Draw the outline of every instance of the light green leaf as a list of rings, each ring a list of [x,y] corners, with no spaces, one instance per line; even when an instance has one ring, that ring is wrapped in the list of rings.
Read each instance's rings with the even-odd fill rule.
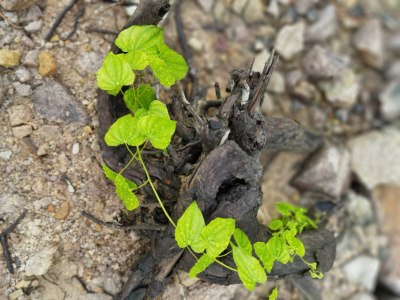
[[[274,264],[275,260],[270,254],[267,248],[265,243],[261,242],[258,242],[254,244],[254,248],[255,252],[262,262],[264,266],[265,269],[270,273]]]
[[[118,174],[116,177],[114,182],[116,187],[116,192],[118,196],[123,202],[127,210],[131,211],[135,209],[139,206],[139,202],[137,197],[136,196],[131,190],[124,177]]]
[[[250,255],[252,254],[252,246],[250,241],[248,237],[241,229],[237,228],[236,228],[234,232],[234,238],[238,247],[242,250],[245,254]]]
[[[176,81],[184,78],[188,70],[188,66],[184,58],[179,54],[164,44],[160,44],[158,50],[159,48],[159,56],[149,56],[149,63],[155,74],[160,83],[165,86],[168,87],[172,86]]]
[[[110,94],[114,96],[121,90],[122,86],[131,85],[135,79],[135,75],[132,70],[129,64],[120,57],[110,52],[105,58],[102,66],[97,73],[97,81],[99,88],[106,91]]]
[[[103,163],[102,168],[104,173],[106,177],[114,183],[116,178],[118,174],[109,168],[109,167],[104,164]],[[124,178],[129,187],[130,190],[134,190],[137,189],[137,185],[133,182],[125,178]]]
[[[138,146],[144,143],[146,136],[142,135],[138,128],[138,122],[137,118],[135,118],[128,114],[118,119],[110,128],[105,136],[105,141],[108,146],[117,146],[121,145],[126,144],[133,146]]]
[[[139,118],[138,125],[138,130],[150,141],[154,148],[163,150],[167,148],[170,143],[176,127],[176,122],[171,120],[170,119],[152,115],[147,115],[149,116],[144,116]]]
[[[303,243],[302,242],[302,241],[295,237],[290,237],[286,239],[289,244],[291,248],[292,247],[295,251],[295,253],[301,257],[303,257],[305,254],[305,248]]]
[[[193,251],[197,253],[203,253],[208,246],[208,241],[202,236],[204,235],[200,235],[197,240],[193,241],[190,246]]]
[[[280,229],[283,225],[282,221],[278,219],[274,220],[272,220],[269,225],[269,228],[272,230],[276,230]]]
[[[289,252],[288,254],[286,242],[284,238],[276,236],[274,236],[267,241],[266,245],[266,249],[268,253],[273,259],[278,261],[282,263],[287,263],[290,259]]]
[[[175,230],[175,238],[179,247],[184,248],[188,246],[197,241],[200,236],[202,231],[205,226],[205,222],[201,211],[198,207],[196,202],[193,202],[185,211],[178,221]]]
[[[257,259],[254,257],[245,253],[239,248],[231,244],[233,253],[233,258],[238,270],[238,274],[245,287],[251,291],[254,289],[256,283],[263,283],[267,281],[267,277],[264,270]]]
[[[167,108],[165,104],[158,100],[153,100],[155,101],[152,101],[148,110],[144,109],[144,108],[137,110],[136,115],[139,119],[143,117],[143,116],[150,115],[156,116],[169,119],[169,113]]]
[[[276,286],[270,294],[268,300],[276,300],[276,299],[278,295],[278,290]]]
[[[209,223],[203,230],[202,233],[203,237],[207,240],[208,244],[206,251],[210,256],[215,258],[221,254],[228,246],[232,235],[235,229],[235,220],[231,218],[216,218]]]
[[[127,53],[119,54],[119,55],[122,59],[128,63],[133,70],[142,70],[146,68],[149,64],[148,57],[148,53],[145,52],[145,50],[136,50],[138,51],[134,51]],[[157,53],[157,48],[153,48],[156,50],[154,53]]]
[[[276,208],[278,212],[284,216],[290,216],[292,211],[294,207],[288,203],[284,202],[278,202],[280,203],[276,203]]]
[[[114,43],[123,51],[128,52],[140,50],[145,50],[147,51],[163,43],[163,34],[162,29],[157,27],[153,25],[143,25],[141,26],[132,26],[120,32],[120,33]]]
[[[124,95],[124,101],[126,105],[131,111],[135,113],[140,109],[144,109],[148,110],[150,106],[150,105],[155,98],[155,94],[153,88],[149,85],[141,85],[136,89],[132,88],[126,91]]]
[[[196,263],[191,269],[189,273],[189,277],[192,278],[196,277],[198,274],[202,272],[210,265],[216,260],[207,254],[207,253],[203,255],[200,258]]]

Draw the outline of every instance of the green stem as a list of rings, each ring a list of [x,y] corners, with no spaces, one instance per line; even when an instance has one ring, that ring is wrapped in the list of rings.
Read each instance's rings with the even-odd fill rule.
[[[132,158],[130,160],[118,174],[121,175],[130,165],[136,158],[136,154],[133,154],[129,148],[129,147],[126,143],[125,145],[128,151],[132,156]]]
[[[238,272],[237,269],[235,269],[225,264],[217,259],[215,259],[216,262],[222,266],[232,271],[237,272]]]
[[[175,228],[176,226],[176,225],[174,221],[173,221],[171,217],[168,213],[153,184],[147,168],[141,156],[141,152],[139,148],[140,147],[137,147],[137,151],[138,159],[140,162],[146,175],[148,182],[156,198],[159,203],[161,208],[169,221]]]

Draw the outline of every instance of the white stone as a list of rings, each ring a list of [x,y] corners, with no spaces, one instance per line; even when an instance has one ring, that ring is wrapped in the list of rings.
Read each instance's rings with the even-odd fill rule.
[[[7,161],[8,160],[11,158],[12,152],[10,151],[1,151],[0,154],[0,158],[2,158],[2,159]]]
[[[247,2],[245,9],[244,15],[244,19],[249,23],[253,23],[264,20],[265,17],[264,12],[265,8],[262,0],[252,0]]]
[[[198,2],[204,11],[205,12],[210,12],[212,7],[214,3],[214,0],[200,0],[196,1]]]
[[[360,286],[368,291],[373,291],[376,285],[377,278],[379,270],[380,265],[380,261],[376,258],[364,255],[355,258],[345,265],[344,264],[343,270],[347,278],[352,282],[360,285]]]
[[[34,253],[30,256],[26,262],[25,268],[25,272],[27,276],[40,276],[46,274],[52,263],[53,257],[57,249],[57,248],[53,246],[53,247],[48,246],[46,247],[41,249],[35,253]]]
[[[304,47],[304,38],[305,26],[304,22],[301,21],[293,25],[287,25],[282,28],[279,32],[276,39],[275,46],[277,51],[281,54],[284,59],[290,60],[302,51]]]
[[[32,79],[32,75],[30,71],[27,69],[23,67],[19,67],[15,72],[15,74],[18,80],[22,83],[28,82],[28,81]]]
[[[258,54],[255,58],[252,70],[256,72],[260,72],[260,74],[263,70],[265,65],[271,54],[270,53],[267,49],[264,49],[263,51]]]
[[[32,89],[30,85],[19,83],[21,82],[15,82],[13,85],[18,95],[22,96],[23,97],[27,97],[31,95],[32,93]]]
[[[73,143],[72,150],[72,154],[74,155],[78,154],[80,150],[80,146],[79,143],[75,143],[74,145]]]

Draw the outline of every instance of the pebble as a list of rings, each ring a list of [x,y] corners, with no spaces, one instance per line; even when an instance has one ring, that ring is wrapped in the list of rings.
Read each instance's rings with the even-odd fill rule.
[[[18,50],[14,50],[0,49],[0,66],[7,67],[14,67],[19,65],[21,56],[21,51]]]
[[[56,121],[70,123],[77,122],[82,123],[86,123],[88,120],[87,114],[82,105],[78,103],[73,95],[62,85],[57,81],[53,79],[47,79],[43,84],[35,89],[33,93],[33,101],[34,107],[39,116],[50,121]]]
[[[25,31],[30,32],[28,33],[33,33],[39,31],[42,27],[42,20],[37,20],[29,23],[24,27]]]
[[[276,50],[281,54],[284,59],[288,60],[292,59],[303,50],[304,46],[304,36],[305,26],[304,22],[299,22],[293,25],[285,25],[279,32],[276,39],[275,44]]]
[[[32,89],[30,85],[19,83],[21,82],[16,82],[14,83],[13,84],[14,88],[19,96],[26,97],[30,96],[32,93]]]
[[[57,69],[56,59],[52,53],[48,51],[41,51],[39,54],[39,71],[38,69],[39,74],[43,77],[54,75],[56,73]]]
[[[231,5],[232,10],[236,13],[239,14],[241,14],[243,11],[247,3],[247,0],[233,0],[233,3]]]
[[[255,23],[261,21],[265,18],[264,11],[265,9],[264,4],[262,0],[250,0],[252,1],[247,1],[246,6],[244,13],[244,18],[246,22],[251,23]]]
[[[13,194],[8,194],[4,193],[0,198],[0,218],[8,219],[9,216],[15,214],[19,212],[25,207],[26,203],[26,201],[24,197],[19,195]]]
[[[27,124],[33,120],[34,116],[34,114],[31,109],[28,105],[17,105],[10,107],[7,111],[11,126],[16,126],[24,124]]]
[[[24,291],[22,289],[18,289],[8,294],[8,298],[6,299],[10,300],[14,300],[23,299],[21,298],[25,296],[25,295]]]
[[[59,126],[55,125],[47,125],[45,124],[38,128],[35,132],[38,136],[46,140],[47,141],[53,141],[58,140],[61,134],[61,129]]]
[[[52,264],[53,257],[57,249],[58,248],[54,246],[47,245],[43,248],[34,253],[31,253],[31,256],[27,259],[25,267],[25,276],[40,276],[46,274],[48,270]]]
[[[391,82],[386,85],[382,91],[379,96],[380,106],[380,111],[383,117],[387,120],[394,120],[400,116],[400,80],[396,80]]]
[[[349,299],[351,300],[377,300],[374,296],[368,293],[362,292],[363,293],[358,293],[354,295]]]
[[[386,128],[385,130],[379,131],[372,131],[354,138],[349,141],[348,144],[351,154],[351,159],[352,169],[363,184],[370,190],[371,190],[380,184],[400,184],[400,133],[398,129],[392,128]]]
[[[79,143],[75,143],[74,145],[73,143],[72,150],[72,154],[74,155],[78,154],[80,150],[80,146]]]
[[[21,83],[25,83],[32,79],[32,75],[30,71],[24,67],[19,67],[15,72],[15,74],[17,78]]]
[[[104,57],[98,53],[96,52],[91,51],[91,52],[84,53],[81,55],[79,57],[76,61],[76,68],[80,75],[85,76],[89,74],[93,74],[97,72],[100,68]]]
[[[61,203],[54,216],[55,219],[61,220],[65,220],[69,214],[70,208],[70,206],[68,201],[65,201]]]
[[[15,137],[18,138],[22,138],[31,135],[33,131],[31,125],[20,125],[22,126],[14,127],[12,128],[12,132]]]
[[[0,7],[1,5],[4,9],[9,10],[16,11],[25,9],[31,6],[37,2],[39,1],[37,0],[0,0]]]
[[[211,11],[211,9],[214,4],[214,0],[197,0],[197,1],[203,10],[203,11],[207,13]]]
[[[25,66],[32,67],[36,67],[39,65],[38,58],[39,54],[39,50],[37,48],[36,50],[32,50],[27,52],[27,54],[23,57],[22,62]]]
[[[257,54],[254,60],[253,66],[252,70],[256,72],[260,72],[261,73],[263,71],[265,64],[269,58],[271,54],[270,53],[267,49],[263,49],[259,54]]]
[[[358,284],[367,291],[373,291],[376,285],[380,265],[380,261],[376,258],[364,255],[355,258],[343,266],[343,270],[348,280],[354,283]]]
[[[379,68],[383,66],[384,60],[384,52],[383,35],[382,28],[380,22],[376,19],[368,21],[355,33],[354,38],[354,46],[360,53],[367,64],[373,67]]]
[[[302,61],[305,73],[312,78],[317,79],[328,79],[335,78],[339,76],[346,66],[345,60],[340,57],[329,50],[318,45],[316,45],[312,48],[311,48],[303,58]]]
[[[319,2],[319,0],[297,0],[293,3],[296,10],[297,12],[302,15],[306,14],[313,6]]]
[[[353,223],[359,224],[360,225],[365,226],[373,222],[374,214],[372,206],[370,201],[366,198],[361,195],[351,191],[347,195],[348,197],[346,205],[346,210]]]
[[[267,90],[274,93],[281,94],[285,92],[285,78],[281,72],[275,71],[272,75],[270,81],[268,85]]]
[[[349,185],[351,172],[350,165],[350,155],[348,150],[343,146],[339,145],[333,144],[327,144],[309,158],[308,162],[297,177],[293,181],[294,186],[302,190],[321,192],[333,198],[333,200],[338,199],[345,191]]]
[[[39,146],[36,154],[39,156],[43,156],[47,155],[50,148],[48,144],[46,143],[43,144]]]
[[[324,41],[331,37],[335,34],[337,26],[336,13],[336,5],[331,4],[324,7],[321,11],[317,22],[308,27],[305,34],[305,39],[307,42],[311,42]]]
[[[312,101],[316,101],[321,98],[321,94],[315,86],[309,82],[304,80],[301,80],[294,88],[293,87],[291,92],[302,100],[308,103]]]
[[[0,158],[6,161],[7,161],[11,158],[12,154],[12,152],[10,151],[1,151],[0,154]]]
[[[280,13],[279,5],[277,0],[271,0],[269,3],[268,8],[267,6],[266,12],[270,14],[276,18],[278,18]]]
[[[32,5],[28,10],[25,20],[28,22],[30,22],[38,20],[42,15],[43,14],[39,6],[37,5]]]
[[[360,90],[360,84],[358,76],[350,69],[345,69],[338,77],[335,81],[331,82],[326,82],[320,83],[319,87],[323,90],[326,99],[333,107],[338,108],[349,108],[355,104]]]

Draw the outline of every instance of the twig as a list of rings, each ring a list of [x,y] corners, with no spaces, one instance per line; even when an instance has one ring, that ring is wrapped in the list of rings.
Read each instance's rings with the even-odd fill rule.
[[[116,31],[106,29],[94,28],[90,28],[86,31],[90,32],[94,32],[103,34],[114,35],[114,36],[118,35],[118,32]]]
[[[66,40],[70,39],[76,32],[78,27],[79,21],[79,20],[83,15],[84,17],[85,12],[84,8],[80,10],[79,10],[77,14],[75,15],[73,28],[70,32],[65,39]]]
[[[81,215],[87,218],[97,224],[108,227],[121,229],[126,230],[130,230],[128,229],[135,230],[139,230],[160,231],[164,231],[165,227],[160,226],[142,225],[132,225],[126,226],[118,224],[114,222],[106,222],[101,220],[89,213],[85,211],[81,211]]]
[[[10,253],[7,241],[7,235],[9,235],[18,225],[23,219],[26,216],[27,210],[24,210],[22,214],[18,217],[16,221],[15,221],[11,224],[1,233],[0,234],[0,242],[2,246],[2,249],[3,257],[6,263],[8,269],[11,274],[13,274],[14,270]]]
[[[17,29],[22,29],[25,27],[23,26],[17,25],[12,22],[5,14],[2,14],[4,13],[0,11],[0,17],[4,19],[6,22],[7,23],[13,27]]]
[[[54,34],[56,30],[66,15],[73,7],[79,0],[71,0],[69,4],[63,8],[63,9],[57,17],[50,29],[48,33],[46,35],[44,39],[46,40],[44,41],[49,41]]]
[[[214,86],[215,88],[216,97],[217,99],[221,99],[222,98],[221,93],[220,86],[218,82],[216,82]]]

